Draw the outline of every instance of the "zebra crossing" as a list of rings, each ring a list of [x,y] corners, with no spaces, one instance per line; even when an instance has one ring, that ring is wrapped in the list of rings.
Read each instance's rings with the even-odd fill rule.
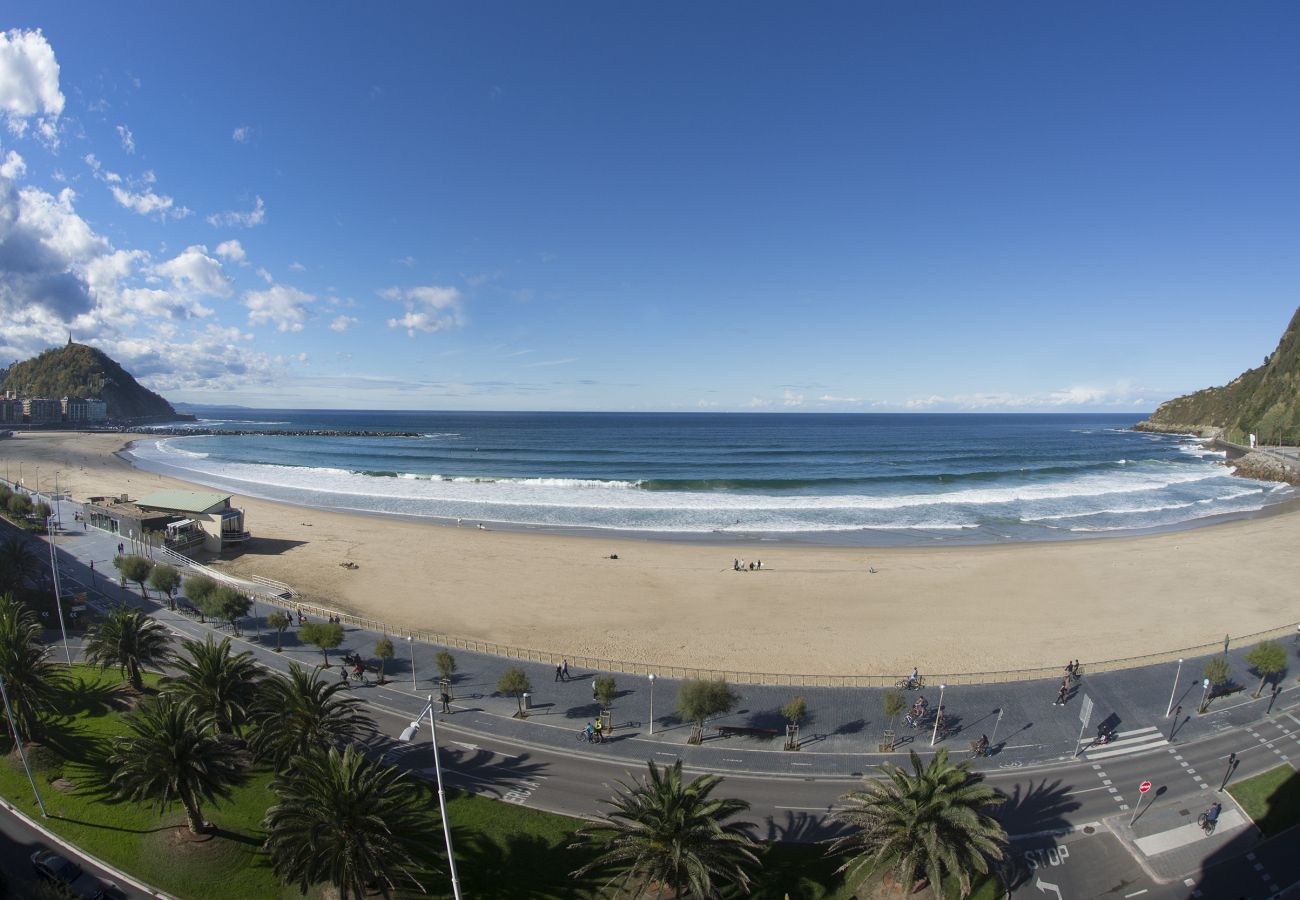
[[[1126,731],[1116,732],[1113,740],[1103,745],[1091,739],[1084,744],[1083,758],[1092,761],[1100,760],[1137,753],[1166,746],[1170,743],[1160,728],[1152,726]]]

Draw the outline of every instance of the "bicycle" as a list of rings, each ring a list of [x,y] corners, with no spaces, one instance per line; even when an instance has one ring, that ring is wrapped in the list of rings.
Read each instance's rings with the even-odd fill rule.
[[[898,680],[895,684],[895,688],[901,690],[920,690],[924,685],[924,680],[920,677],[913,679],[908,677]]]
[[[598,738],[594,733],[590,734],[584,729],[580,729],[576,736],[576,740],[580,743],[598,743],[600,742]]]
[[[1217,825],[1217,821],[1218,817],[1211,818],[1207,812],[1202,812],[1198,817],[1197,821],[1198,825],[1206,835],[1212,835]]]

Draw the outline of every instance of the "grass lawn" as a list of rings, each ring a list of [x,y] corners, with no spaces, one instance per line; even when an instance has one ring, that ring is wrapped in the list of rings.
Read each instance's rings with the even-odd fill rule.
[[[1300,774],[1287,763],[1273,769],[1230,786],[1228,790],[1262,831],[1265,837],[1271,837],[1300,822]]]
[[[219,829],[215,835],[196,840],[189,835],[180,807],[159,814],[157,808],[112,800],[103,787],[108,774],[102,761],[114,737],[126,733],[122,718],[131,701],[117,674],[75,665],[72,674],[73,687],[65,692],[44,741],[28,751],[38,786],[50,816],[43,824],[73,843],[122,870],[184,900],[241,897],[302,899],[300,891],[277,882],[260,847],[265,836],[258,825],[272,800],[269,771],[256,767],[225,803],[204,807],[204,816]],[[569,898],[595,895],[601,881],[574,882],[567,874],[589,860],[591,851],[568,850],[578,820],[468,794],[449,792],[449,810],[463,895],[476,898]],[[822,845],[774,844],[763,846],[761,872],[745,896],[775,900],[848,900],[855,896],[835,873],[840,860],[826,859]],[[6,735],[0,742],[0,793],[36,820],[40,817],[19,759]],[[445,872],[422,879],[432,897],[450,897],[450,886]],[[999,895],[991,879],[972,894],[979,900],[992,900]],[[155,687],[158,677],[145,675],[147,684]]]

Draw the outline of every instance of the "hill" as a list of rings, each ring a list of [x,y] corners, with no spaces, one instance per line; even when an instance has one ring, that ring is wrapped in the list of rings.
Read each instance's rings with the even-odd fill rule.
[[[1162,403],[1150,418],[1137,426],[1140,430],[1188,432],[1219,432],[1228,441],[1245,445],[1253,432],[1262,444],[1300,444],[1300,308],[1286,328],[1275,351],[1266,358],[1263,365],[1246,371],[1227,385],[1209,388]]]
[[[66,346],[50,349],[31,359],[15,363],[5,372],[0,391],[14,390],[27,397],[45,397],[58,399],[69,396],[104,400],[107,406],[108,417],[113,420],[136,419],[168,419],[181,418],[167,400],[142,386],[115,361],[96,348],[70,342]]]

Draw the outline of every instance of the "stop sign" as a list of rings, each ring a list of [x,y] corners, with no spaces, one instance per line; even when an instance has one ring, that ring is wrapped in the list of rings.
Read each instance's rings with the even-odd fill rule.
[[[1142,794],[1144,794],[1148,792],[1152,786],[1150,781],[1143,781],[1140,786],[1139,789]]]

